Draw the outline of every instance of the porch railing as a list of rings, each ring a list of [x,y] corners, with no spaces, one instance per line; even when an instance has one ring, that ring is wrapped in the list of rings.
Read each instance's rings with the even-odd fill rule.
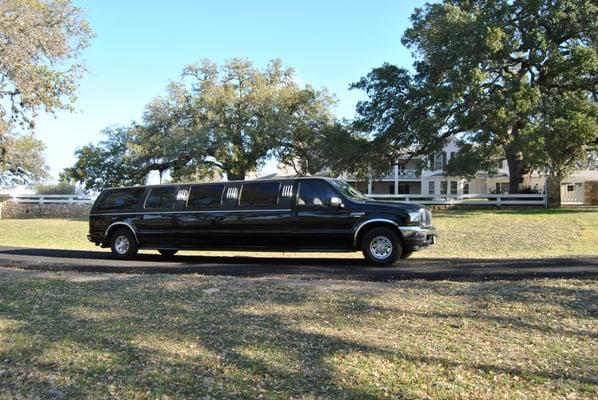
[[[411,202],[424,205],[470,205],[474,206],[481,205],[493,206],[514,205],[537,206],[542,206],[546,207],[547,202],[547,198],[545,194],[473,194],[451,195],[439,195],[405,194],[401,195],[387,194],[372,194],[367,196],[374,199],[387,200],[391,200]]]

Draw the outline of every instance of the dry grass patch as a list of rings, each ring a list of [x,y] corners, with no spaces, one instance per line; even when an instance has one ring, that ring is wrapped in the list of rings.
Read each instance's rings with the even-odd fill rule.
[[[84,398],[281,398],[472,398],[589,399],[598,397],[598,283],[591,281],[543,280],[512,282],[406,282],[384,283],[322,281],[300,282],[284,279],[258,279],[188,276],[135,276],[125,279],[108,274],[104,280],[59,278],[48,278],[46,274],[24,272],[0,275],[0,397]]]

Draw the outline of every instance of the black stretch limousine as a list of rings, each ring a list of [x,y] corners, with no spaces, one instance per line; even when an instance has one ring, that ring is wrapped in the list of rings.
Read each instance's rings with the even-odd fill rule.
[[[325,178],[289,178],[287,179],[243,181],[199,184],[179,184],[117,188],[103,191],[91,209],[88,239],[98,245],[111,248],[113,255],[119,258],[133,258],[139,249],[155,249],[165,256],[173,256],[178,250],[197,249],[225,250],[230,249],[337,251],[362,251],[367,260],[376,264],[389,264],[435,242],[436,232],[431,223],[431,212],[427,209],[415,204],[370,200],[344,181]]]

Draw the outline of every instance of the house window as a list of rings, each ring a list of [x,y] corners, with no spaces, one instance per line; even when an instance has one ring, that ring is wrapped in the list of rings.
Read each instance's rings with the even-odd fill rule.
[[[428,194],[433,195],[435,194],[435,182],[433,181],[429,181],[428,184]]]
[[[447,193],[447,187],[448,185],[447,181],[441,181],[441,192],[439,192],[443,195],[446,195]]]
[[[499,194],[505,194],[509,192],[509,184],[505,182],[497,182],[496,185],[496,193]]]
[[[450,158],[451,160],[455,158],[456,154],[456,152],[451,152],[450,154]]]
[[[567,186],[567,190],[568,192],[572,192],[576,189],[575,188],[573,184],[568,184]]]
[[[399,190],[399,194],[410,194],[410,185],[408,184],[399,184],[398,188]]]
[[[501,161],[498,161],[496,166],[498,169],[502,169],[503,167],[503,160],[499,160]]]
[[[463,194],[469,194],[470,192],[470,183],[469,181],[465,181],[463,185]]]
[[[446,157],[446,153],[439,153],[435,155],[434,159],[434,163],[433,170],[440,170],[444,168],[443,159],[443,154],[445,158]]]
[[[450,184],[450,194],[452,195],[456,195],[458,192],[458,182],[456,181],[451,181]]]

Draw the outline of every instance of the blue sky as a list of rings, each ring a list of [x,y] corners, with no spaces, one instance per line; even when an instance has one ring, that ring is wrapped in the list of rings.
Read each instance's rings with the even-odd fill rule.
[[[301,82],[328,88],[340,101],[334,113],[341,118],[353,118],[356,101],[362,96],[359,92],[348,90],[348,85],[386,61],[407,67],[412,63],[410,52],[402,46],[400,40],[413,10],[426,2],[394,0],[346,1],[226,1],[74,0],[75,4],[86,10],[88,19],[97,35],[83,56],[89,71],[81,82],[75,113],[60,113],[56,116],[41,115],[36,133],[47,145],[47,158],[53,177],[75,161],[74,152],[77,147],[99,140],[101,128],[112,125],[125,124],[140,120],[145,105],[155,96],[162,95],[168,82],[177,79],[185,65],[207,58],[220,62],[231,57],[247,57],[261,67],[274,58],[281,58],[285,66],[293,67]]]

